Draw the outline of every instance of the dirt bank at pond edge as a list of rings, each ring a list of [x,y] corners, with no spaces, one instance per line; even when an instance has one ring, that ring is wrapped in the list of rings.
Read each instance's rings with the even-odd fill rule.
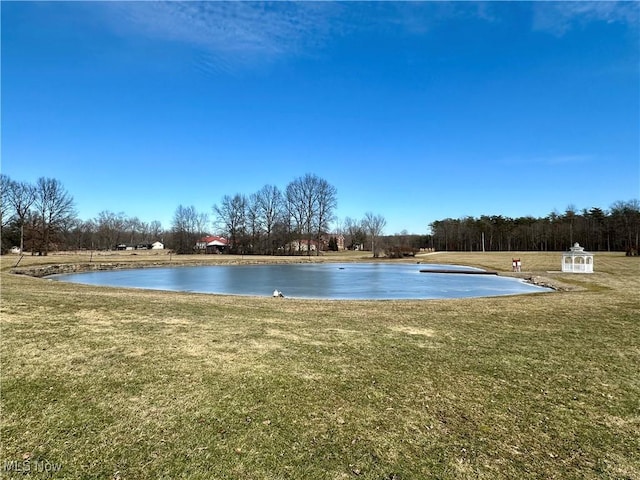
[[[517,276],[517,278],[522,278],[526,282],[535,285],[543,287],[550,288],[556,291],[581,291],[586,290],[585,288],[565,283],[558,280],[536,275],[524,275],[522,276]],[[512,276],[510,275],[504,275],[507,276]]]
[[[138,268],[144,268],[152,266],[160,266],[163,264],[137,264],[133,265],[128,263],[84,263],[82,264],[59,264],[18,268],[13,268],[9,271],[14,274],[25,275],[36,277],[45,277],[50,275],[72,273],[78,273],[92,271],[101,271],[125,269]]]
[[[9,269],[10,273],[21,275],[25,275],[39,278],[57,274],[80,273],[94,271],[101,271],[164,267],[169,268],[187,266],[206,266],[229,265],[269,264],[275,262],[260,260],[243,260],[241,261],[235,260],[217,263],[192,261],[166,263],[168,262],[103,262],[56,264],[36,266],[16,267]],[[278,262],[281,263],[313,263],[313,260],[309,260],[305,258]]]

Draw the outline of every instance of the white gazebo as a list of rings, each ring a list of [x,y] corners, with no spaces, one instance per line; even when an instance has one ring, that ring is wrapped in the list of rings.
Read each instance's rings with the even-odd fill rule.
[[[582,247],[576,242],[573,247],[570,248],[570,251],[563,253],[562,258],[562,272],[575,273],[593,273],[593,254],[589,252],[584,251],[584,248]]]

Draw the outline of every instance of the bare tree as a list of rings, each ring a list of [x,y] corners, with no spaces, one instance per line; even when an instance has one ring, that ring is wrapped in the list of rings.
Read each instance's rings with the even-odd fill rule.
[[[100,212],[94,221],[96,225],[98,247],[104,249],[114,249],[122,241],[128,220],[124,212],[115,213],[107,210]]]
[[[275,226],[281,219],[284,207],[282,194],[276,186],[270,185],[266,185],[256,193],[256,198],[258,219],[266,236],[266,253],[274,254],[273,235]]]
[[[142,223],[138,217],[130,217],[126,219],[125,226],[128,237],[128,242],[131,246],[137,244],[139,239],[137,234],[141,231],[142,227]]]
[[[36,192],[35,197],[34,206],[39,216],[39,229],[41,244],[41,252],[47,256],[52,241],[57,233],[66,229],[75,217],[74,203],[73,199],[63,186],[59,180],[50,178],[41,177],[38,180],[35,188]]]
[[[36,190],[34,186],[25,182],[9,181],[7,185],[7,200],[13,211],[13,215],[17,221],[20,228],[20,251],[23,252],[24,246],[24,227],[30,211],[36,200]]]
[[[308,212],[304,201],[305,193],[300,181],[296,180],[288,184],[286,188],[286,207],[288,219],[288,222],[291,226],[290,230],[299,238],[305,233],[305,227],[307,224],[307,218]],[[300,243],[298,243],[298,250],[300,247]]]
[[[259,205],[257,192],[248,196],[246,211],[247,229],[250,240],[249,241],[250,253],[256,253],[260,248],[260,240],[262,235],[262,229],[259,212]]]
[[[77,218],[72,221],[69,229],[66,233],[67,238],[66,243],[67,247],[75,250],[92,249],[93,242],[93,238],[95,231],[95,225],[92,220],[84,221]]]
[[[139,220],[136,233],[138,237],[139,242],[145,243],[147,244],[151,243],[149,237],[150,227],[149,223],[141,220]]]
[[[364,246],[366,239],[366,234],[363,226],[361,221],[358,221],[347,216],[344,220],[343,225],[344,233],[348,236],[349,248],[355,249],[358,248],[362,248],[359,246]]]
[[[195,230],[198,236],[200,237],[207,234],[208,229],[210,221],[209,216],[206,212],[194,212],[194,220]]]
[[[7,229],[15,218],[15,213],[9,200],[10,194],[10,186],[11,180],[6,174],[0,174],[0,241],[1,243],[0,248],[3,252],[13,241],[9,239],[10,235],[8,235]]]
[[[312,239],[319,241],[321,233],[328,228],[328,224],[333,218],[333,212],[337,204],[337,196],[336,189],[325,180],[313,174],[306,174],[291,182],[286,188],[286,197],[288,208],[296,226],[296,233],[307,240],[307,253],[310,254]]]
[[[2,230],[6,227],[13,217],[12,206],[10,200],[10,194],[11,182],[12,182],[8,176],[4,174],[0,174],[0,223]]]
[[[206,224],[205,219],[208,220],[205,214],[198,214],[194,206],[185,207],[179,204],[174,214],[172,226],[173,246],[177,253],[190,253],[192,252],[198,237]]]
[[[334,211],[337,206],[337,189],[333,186],[323,179],[318,179],[316,188],[317,188],[316,200],[317,204],[316,210],[317,216],[315,224],[316,234],[316,238],[319,247],[321,235],[328,231],[330,222],[335,218]],[[317,255],[319,255],[320,247],[317,250]]]
[[[222,199],[220,205],[214,205],[213,210],[221,229],[224,230],[225,234],[229,237],[231,249],[236,252],[244,250],[246,239],[247,204],[248,202],[246,196],[241,194],[237,194],[232,197],[225,195]]]
[[[151,237],[152,240],[158,240],[161,236],[163,232],[162,226],[160,221],[156,220],[154,220],[150,222],[149,227],[149,233]]]
[[[367,212],[363,221],[363,226],[365,230],[369,236],[371,242],[371,246],[374,258],[378,257],[379,253],[376,248],[376,244],[378,237],[382,235],[384,227],[386,226],[386,219],[381,215],[375,215],[371,212]]]

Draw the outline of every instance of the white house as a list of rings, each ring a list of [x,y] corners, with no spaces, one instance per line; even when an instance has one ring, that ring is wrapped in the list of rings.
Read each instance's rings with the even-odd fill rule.
[[[157,250],[164,249],[164,244],[159,241],[157,241],[151,244],[151,249],[153,250]]]
[[[564,252],[562,256],[562,272],[575,273],[593,273],[593,268],[594,262],[592,253],[584,251],[584,248],[582,247],[576,242],[573,247],[572,246],[568,252]]]

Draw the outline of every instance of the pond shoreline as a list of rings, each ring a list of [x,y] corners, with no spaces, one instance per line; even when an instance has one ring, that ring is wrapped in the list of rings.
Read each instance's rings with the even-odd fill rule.
[[[37,278],[42,278],[54,275],[63,274],[102,271],[173,267],[228,265],[256,265],[279,264],[295,264],[318,263],[314,257],[285,259],[279,258],[277,260],[253,259],[248,258],[240,260],[235,259],[228,261],[217,263],[201,261],[178,261],[169,263],[156,261],[142,262],[94,262],[72,263],[60,263],[38,266],[16,267],[10,269],[10,273],[18,275],[25,275]],[[546,276],[525,272],[520,273],[491,271],[490,274],[506,277],[518,278],[529,284],[549,288],[555,291],[573,291],[583,289]]]
[[[46,277],[52,275],[72,273],[80,273],[98,271],[125,270],[132,269],[161,268],[208,266],[239,265],[253,265],[315,263],[306,259],[286,261],[242,260],[234,260],[226,262],[214,263],[209,262],[179,261],[169,263],[165,262],[97,262],[75,263],[62,263],[38,266],[20,267],[14,267],[10,269],[10,273],[20,275],[25,275],[40,278]]]
[[[537,286],[549,288],[555,291],[561,292],[576,291],[582,291],[586,290],[585,288],[563,282],[559,280],[550,278],[546,276],[539,275],[528,273],[511,274],[511,272],[506,272],[504,273],[498,273],[499,276],[519,278],[526,282]]]

